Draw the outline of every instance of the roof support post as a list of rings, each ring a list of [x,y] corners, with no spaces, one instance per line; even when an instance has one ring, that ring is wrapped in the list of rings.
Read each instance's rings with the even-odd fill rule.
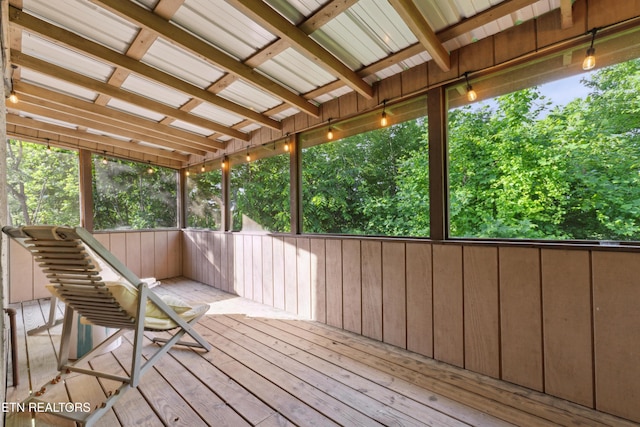
[[[226,167],[221,167],[221,189],[222,193],[221,220],[221,231],[226,232],[231,231],[231,215],[230,184],[230,174],[231,168],[230,159],[228,159],[226,163]]]
[[[178,215],[177,222],[177,227],[181,229],[187,228],[188,224],[187,219],[188,212],[187,211],[188,202],[187,197],[187,186],[188,178],[186,173],[187,169],[183,168],[179,170],[178,177],[177,211]]]
[[[428,132],[429,154],[430,210],[430,238],[435,241],[445,240],[448,236],[448,170],[447,125],[447,108],[446,95],[444,87],[437,87],[427,91]]]
[[[290,194],[291,234],[300,234],[303,232],[302,219],[302,190],[301,186],[302,178],[302,151],[297,133],[294,134],[287,137],[290,148]]]
[[[79,149],[79,178],[80,210],[80,225],[90,232],[94,231],[93,191],[92,180],[92,154],[89,150]]]

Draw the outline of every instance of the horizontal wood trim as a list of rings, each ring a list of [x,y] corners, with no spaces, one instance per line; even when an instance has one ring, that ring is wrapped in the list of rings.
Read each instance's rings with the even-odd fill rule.
[[[248,297],[250,291],[252,299],[323,323],[377,339],[447,363],[633,420],[640,423],[640,409],[636,404],[640,391],[640,367],[627,355],[640,354],[637,309],[640,303],[637,281],[640,254],[620,248],[608,251],[594,247],[529,247],[498,243],[484,244],[459,242],[435,244],[429,241],[376,238],[342,238],[334,236],[281,236],[187,230],[183,232],[184,276]],[[211,252],[220,256],[203,256]]]

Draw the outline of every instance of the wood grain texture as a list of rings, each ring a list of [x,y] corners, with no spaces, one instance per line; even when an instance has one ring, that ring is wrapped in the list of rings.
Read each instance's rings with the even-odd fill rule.
[[[351,332],[362,333],[362,297],[361,254],[360,240],[345,240],[342,242],[343,268],[342,272],[343,276],[343,328]]]
[[[327,324],[327,310],[326,306],[327,302],[326,293],[326,248],[324,239],[310,239],[311,260],[310,264],[311,288],[311,319]]]
[[[594,336],[595,362],[596,408],[604,411],[640,422],[640,370],[638,362],[640,355],[640,254],[594,251],[592,255],[593,269]]]
[[[499,311],[498,258],[498,250],[493,247],[469,246],[464,248],[464,313],[465,335],[465,368],[496,378],[500,378],[500,344]]]
[[[589,251],[558,250],[544,249],[541,253],[542,270],[544,346],[545,392],[590,407],[594,407],[592,313]]]
[[[383,302],[383,341],[390,344],[403,348],[407,348],[407,312],[406,307],[407,303],[406,276],[406,268],[405,263],[406,257],[405,244],[398,242],[383,242],[382,247],[382,259],[383,273],[382,280]]]
[[[407,349],[429,357],[433,357],[433,297],[432,274],[432,248],[431,244],[415,243],[407,243],[406,248],[406,271],[407,293]]]
[[[383,340],[383,306],[382,283],[382,247],[381,242],[371,241],[362,241],[361,247],[362,269],[362,335],[379,340]]]
[[[342,241],[338,239],[327,239],[325,244],[326,248],[326,296],[327,324],[341,328],[343,325],[343,296]]]
[[[462,247],[455,245],[433,245],[433,317],[434,339],[434,358],[441,361],[460,367],[464,366],[463,280],[462,273]]]
[[[503,379],[540,391],[544,389],[543,382],[542,335],[541,289],[539,250],[532,248],[500,247],[499,253],[500,307],[501,331],[502,375]]]
[[[298,313],[297,264],[297,250],[296,239],[291,237],[284,237],[284,254],[285,294],[285,310],[292,313]]]

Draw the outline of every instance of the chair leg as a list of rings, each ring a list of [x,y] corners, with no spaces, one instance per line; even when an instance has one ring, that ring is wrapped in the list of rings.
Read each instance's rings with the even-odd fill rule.
[[[58,370],[62,370],[65,365],[67,365],[69,358],[69,353],[71,332],[73,324],[74,311],[71,307],[67,306],[65,310],[62,333],[60,344],[60,348],[58,356]]]
[[[63,319],[56,319],[57,305],[57,298],[52,295],[50,302],[50,307],[49,318],[47,322],[43,325],[27,331],[27,335],[33,335],[46,330],[61,323],[62,323]]]

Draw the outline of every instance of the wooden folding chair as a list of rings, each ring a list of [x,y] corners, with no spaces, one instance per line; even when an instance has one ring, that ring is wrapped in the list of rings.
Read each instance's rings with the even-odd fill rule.
[[[35,258],[50,282],[47,288],[58,298],[66,304],[60,348],[58,355],[58,367],[61,376],[74,372],[122,382],[121,386],[107,397],[101,406],[89,413],[72,411],[49,411],[56,415],[75,421],[82,425],[90,425],[111,408],[127,390],[138,386],[141,377],[163,355],[175,344],[210,350],[210,344],[193,329],[193,325],[207,312],[209,306],[205,304],[191,307],[174,298],[158,296],[140,279],[106,249],[86,229],[49,226],[25,226],[21,227],[4,227],[2,231],[28,249]],[[133,350],[129,375],[125,376],[83,368],[79,366],[94,357],[129,330],[134,330]],[[117,332],[96,346],[88,353],[74,362],[69,362],[69,349],[74,313],[78,313],[84,323],[111,328],[119,328]],[[142,362],[143,335],[145,331],[162,331],[177,330],[171,338],[154,338],[153,342],[162,344],[146,362]],[[22,403],[41,402],[35,389],[33,393]],[[185,334],[191,336],[194,341],[180,341]],[[111,274],[111,279],[104,279]]]

